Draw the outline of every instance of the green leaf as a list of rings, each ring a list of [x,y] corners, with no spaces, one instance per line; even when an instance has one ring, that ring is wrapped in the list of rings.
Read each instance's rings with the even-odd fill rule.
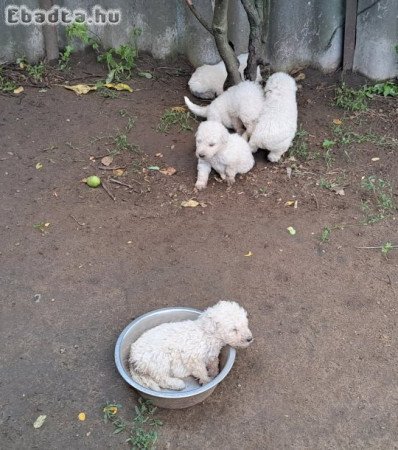
[[[115,74],[115,69],[111,70],[110,70],[108,74],[106,79],[106,83],[110,83],[114,80]]]
[[[140,72],[139,71],[138,76],[143,77],[148,79],[152,79],[153,77],[153,75],[149,72]]]

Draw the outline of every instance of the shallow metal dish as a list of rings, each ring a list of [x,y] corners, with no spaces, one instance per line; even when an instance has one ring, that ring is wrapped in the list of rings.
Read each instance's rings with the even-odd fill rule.
[[[197,381],[192,378],[186,379],[186,388],[182,391],[163,390],[159,392],[144,387],[134,381],[130,376],[128,364],[128,360],[131,344],[141,336],[145,331],[163,323],[181,321],[189,319],[195,319],[200,315],[202,311],[190,308],[182,307],[175,307],[173,308],[164,308],[147,313],[137,318],[126,327],[120,335],[117,341],[115,349],[115,360],[117,368],[119,372],[126,382],[140,393],[142,397],[150,400],[155,405],[159,407],[171,409],[179,409],[192,406],[205,400],[214,390],[217,385],[224,379],[231,369],[235,360],[236,350],[230,347],[224,347],[220,355],[220,373],[212,381],[205,385],[201,386]]]

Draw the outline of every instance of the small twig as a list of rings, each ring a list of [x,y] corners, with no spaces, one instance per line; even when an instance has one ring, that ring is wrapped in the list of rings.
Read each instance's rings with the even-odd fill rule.
[[[359,246],[361,247],[356,247],[354,248],[361,249],[381,249],[384,247],[382,246]],[[389,249],[394,249],[398,248],[398,246],[390,246]]]
[[[208,32],[213,35],[213,31],[211,26],[198,12],[193,4],[193,1],[191,0],[185,0],[185,2],[194,15],[197,19]]]
[[[116,201],[116,197],[111,193],[109,189],[103,181],[102,184],[101,184],[103,188],[106,192],[112,199],[114,201]]]
[[[316,205],[316,206],[317,211],[319,208],[319,204],[316,196],[314,196],[316,195],[312,193],[312,196],[314,200]]]
[[[130,189],[134,189],[134,187],[128,184],[118,180],[111,178],[110,177],[109,181],[114,183],[117,184],[127,187]],[[140,185],[142,185],[143,184],[133,179],[130,179],[134,182]]]
[[[126,170],[126,166],[119,166],[115,167],[99,167],[100,170],[105,170],[103,171],[112,170],[116,170],[121,169]]]
[[[84,223],[80,223],[71,213],[70,216],[79,226],[83,226],[85,225]]]

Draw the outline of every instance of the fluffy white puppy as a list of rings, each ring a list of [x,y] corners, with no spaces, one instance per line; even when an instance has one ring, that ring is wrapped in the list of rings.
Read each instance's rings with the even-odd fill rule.
[[[199,126],[196,135],[196,155],[198,159],[197,171],[198,170],[197,180],[195,187],[199,190],[206,188],[210,172],[212,168],[219,173],[222,179],[227,181],[229,185],[234,183],[236,174],[241,173],[246,173],[251,170],[255,162],[252,154],[251,149],[246,140],[237,134],[230,134],[226,128],[221,123],[213,121],[204,121]]]
[[[230,301],[220,301],[214,306],[207,309],[195,320],[161,324],[146,332],[132,344],[129,358],[130,370],[132,378],[141,385],[156,391],[163,389],[181,390],[185,388],[185,384],[182,378],[192,376],[198,379],[200,384],[208,383],[212,378],[218,374],[218,358],[222,347],[229,345],[233,347],[247,347],[253,339],[248,326],[247,312],[238,303]]]
[[[208,120],[220,122],[226,127],[234,130],[241,134],[246,131],[247,135],[250,137],[254,129],[254,127],[261,113],[264,102],[264,93],[262,87],[257,83],[250,81],[244,81],[236,85],[231,87],[214,100],[207,106],[200,106],[193,103],[186,97],[183,97],[188,108],[197,116],[207,118]]]
[[[224,89],[224,84],[227,78],[227,73],[224,62],[222,61],[214,65],[204,65],[197,68],[192,75],[188,83],[191,93],[197,97],[204,99],[213,99],[217,96],[221,95]],[[248,57],[248,53],[238,55],[239,65],[239,70],[242,80],[244,80],[244,70],[246,69]],[[256,82],[260,82],[262,79],[259,66],[257,69],[257,75]]]
[[[268,159],[273,162],[277,162],[280,158],[289,148],[295,136],[297,129],[297,109],[296,94],[297,88],[295,80],[286,73],[279,72],[270,76],[265,87],[265,100],[261,114],[250,138],[249,144],[254,153],[259,148],[265,149],[269,151]]]

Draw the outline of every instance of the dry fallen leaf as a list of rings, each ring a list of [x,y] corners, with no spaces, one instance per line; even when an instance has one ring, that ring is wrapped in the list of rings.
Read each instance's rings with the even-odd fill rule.
[[[182,207],[191,207],[193,208],[199,206],[200,203],[198,201],[191,199],[187,201],[182,201],[181,204]]]
[[[291,167],[287,167],[286,170],[288,178],[290,179],[292,174],[292,169]]]
[[[66,88],[66,89],[74,91],[77,95],[81,95],[89,93],[88,92],[97,90],[97,87],[94,85],[80,84],[76,84],[78,85],[71,85],[73,86],[66,85],[62,85],[62,87]]]
[[[339,119],[333,119],[333,123],[336,125],[341,125],[342,123],[343,122]]]
[[[300,81],[305,79],[306,77],[304,73],[302,72],[300,73],[296,76],[294,77],[296,81]]]
[[[292,206],[296,203],[295,202],[294,200],[289,200],[291,201],[286,201],[284,205],[285,206]]]
[[[248,253],[243,256],[248,257],[254,256],[253,255],[253,254],[250,250]]]
[[[85,421],[86,419],[86,414],[84,412],[80,412],[78,415],[78,419],[81,421]]]
[[[163,156],[163,154],[159,152],[154,155],[157,157],[162,158]]]
[[[371,159],[373,162],[379,161],[381,159],[379,157],[375,157]]]
[[[344,196],[345,194],[345,192],[343,188],[339,187],[338,188],[337,186],[332,188],[332,191],[341,196]]]
[[[176,112],[186,112],[187,110],[185,106],[176,106],[171,108],[171,111]]]
[[[120,91],[124,91],[133,92],[133,90],[129,85],[122,83],[106,83],[104,86],[110,89],[114,89]]]
[[[122,176],[125,172],[125,169],[124,169],[118,168],[120,169],[115,169],[112,171],[113,175],[117,176],[118,177]]]
[[[23,92],[24,90],[25,89],[21,86],[19,87],[15,89],[14,89],[13,93],[15,94],[19,94]]]
[[[42,169],[43,166],[42,163],[38,162],[35,167],[36,167],[37,171],[38,170]]]
[[[33,425],[34,428],[37,429],[41,427],[44,423],[46,419],[47,416],[45,415],[40,415],[35,421]]]
[[[101,163],[105,166],[109,166],[113,161],[113,156],[106,156],[101,159]]]
[[[291,226],[289,226],[288,228],[287,226],[287,231],[288,231],[290,235],[294,235],[296,234],[296,230]]]
[[[176,173],[177,172],[175,168],[170,166],[160,170],[160,174],[161,172],[162,174],[170,176]]]

